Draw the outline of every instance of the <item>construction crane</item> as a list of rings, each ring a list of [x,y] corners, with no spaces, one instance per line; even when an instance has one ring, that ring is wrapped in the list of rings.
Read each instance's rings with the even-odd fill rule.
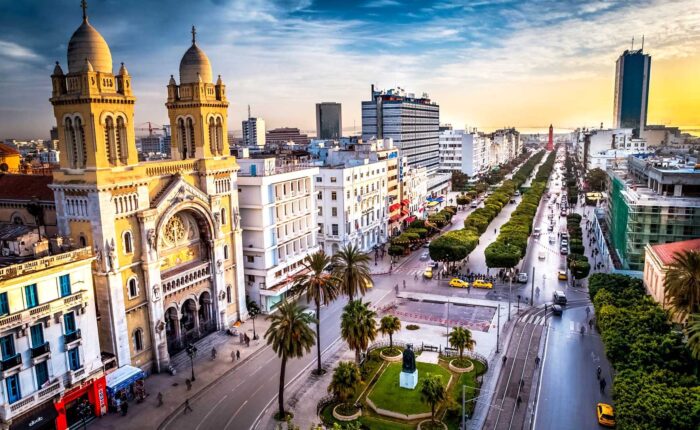
[[[145,123],[137,125],[138,126],[134,128],[136,132],[143,131],[148,131],[148,137],[152,137],[155,131],[159,130],[159,129],[163,131],[163,133],[167,135],[166,127],[165,126],[156,124],[149,121]]]

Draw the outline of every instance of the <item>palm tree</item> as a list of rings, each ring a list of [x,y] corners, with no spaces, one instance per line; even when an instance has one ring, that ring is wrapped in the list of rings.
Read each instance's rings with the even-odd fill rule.
[[[688,343],[689,348],[692,356],[696,359],[700,360],[700,314],[694,314],[689,318],[687,327]]]
[[[369,266],[371,259],[368,254],[361,252],[360,248],[354,245],[350,244],[342,247],[338,252],[333,255],[332,260],[334,267],[334,275],[339,281],[342,292],[348,296],[351,302],[356,294],[364,295],[368,288],[372,287],[372,281]]]
[[[297,304],[284,301],[276,313],[267,317],[271,324],[264,336],[267,342],[281,359],[281,364],[278,401],[279,405],[279,419],[285,419],[284,402],[284,392],[286,364],[289,358],[301,358],[306,353],[310,352],[315,340],[315,334],[309,326],[314,320],[311,316],[306,313]]]
[[[379,331],[384,335],[388,335],[390,339],[390,349],[393,349],[393,334],[401,329],[401,323],[398,317],[391,315],[385,315],[380,321]]]
[[[458,349],[460,361],[463,357],[463,353],[465,349],[472,351],[476,345],[476,341],[472,339],[472,335],[471,330],[460,327],[454,327],[450,333],[449,338],[449,342],[452,347]]]
[[[333,393],[342,403],[346,403],[348,399],[352,396],[358,383],[360,382],[361,378],[360,372],[357,366],[353,362],[345,361],[339,363],[335,370],[334,369],[332,380],[328,387],[328,391]]]
[[[669,266],[666,272],[664,283],[665,295],[666,302],[671,305],[672,313],[681,320],[684,320],[691,314],[700,312],[700,251],[695,250],[674,254],[674,260]]]
[[[339,291],[337,283],[334,277],[330,274],[328,270],[331,260],[322,250],[313,254],[307,255],[302,263],[305,268],[304,273],[296,277],[294,288],[298,291],[305,293],[307,302],[314,301],[316,308],[316,334],[317,356],[317,364],[316,375],[323,374],[321,356],[320,323],[320,310],[321,304],[326,305],[330,304],[338,295]]]
[[[351,349],[355,350],[355,360],[358,368],[360,364],[360,352],[365,350],[369,345],[369,343],[375,339],[377,333],[376,320],[376,313],[368,308],[368,304],[364,303],[360,300],[349,302],[344,308],[341,318],[341,335]]]
[[[431,408],[431,420],[435,423],[435,409],[437,404],[445,400],[446,396],[445,386],[443,384],[440,375],[428,374],[423,380],[420,393],[421,395],[421,400],[430,404]]]

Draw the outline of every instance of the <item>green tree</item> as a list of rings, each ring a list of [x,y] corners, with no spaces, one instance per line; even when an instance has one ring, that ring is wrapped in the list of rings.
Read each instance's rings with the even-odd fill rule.
[[[585,180],[588,185],[589,190],[594,191],[600,192],[605,190],[607,180],[607,176],[606,172],[599,168],[589,170],[585,177]]]
[[[369,264],[371,259],[367,254],[361,251],[359,247],[350,244],[342,247],[332,258],[332,263],[334,266],[334,276],[338,279],[342,293],[348,296],[351,303],[357,294],[364,295],[368,288],[372,286],[371,274]]]
[[[343,361],[338,364],[333,373],[332,379],[328,387],[328,391],[334,394],[342,403],[346,403],[353,394],[357,385],[361,380],[361,374],[356,364],[348,361]]]
[[[343,314],[341,316],[341,336],[347,342],[349,347],[355,351],[355,360],[357,365],[360,366],[360,352],[366,350],[371,342],[376,338],[377,328],[375,319],[377,314],[368,307],[368,303],[364,303],[360,300],[352,300],[344,308]]]
[[[390,348],[393,348],[393,334],[401,329],[401,323],[398,317],[391,315],[385,315],[380,321],[379,331],[384,335],[388,335],[390,339]]]
[[[435,423],[435,409],[438,404],[446,399],[446,390],[441,378],[440,375],[428,374],[423,380],[420,391],[422,401],[428,403],[431,407],[431,420]]]
[[[317,356],[317,365],[316,374],[322,374],[320,327],[320,310],[321,304],[328,305],[337,298],[339,291],[337,280],[329,273],[329,269],[331,260],[323,251],[320,251],[306,256],[302,262],[305,269],[303,274],[296,276],[294,287],[295,291],[306,294],[307,303],[314,301],[316,312],[316,334]]]
[[[465,349],[472,351],[476,345],[476,341],[472,338],[472,334],[470,330],[460,327],[454,327],[450,333],[449,338],[449,342],[452,347],[458,349],[460,359],[464,358],[463,357],[463,353]]]
[[[253,326],[253,338],[257,340],[257,334],[255,328],[255,320],[262,312],[259,306],[255,301],[250,299],[248,295],[246,295],[245,300],[249,318],[252,320]]]
[[[690,350],[691,354],[695,359],[700,360],[700,314],[693,314],[689,319],[687,324],[688,346]]]
[[[278,401],[278,415],[280,419],[284,419],[286,415],[284,409],[284,390],[286,365],[289,358],[301,358],[306,353],[310,352],[316,340],[314,331],[308,326],[315,320],[296,304],[285,301],[278,309],[276,313],[267,317],[271,323],[264,336],[267,342],[281,359]]]
[[[679,319],[684,320],[691,314],[700,312],[700,251],[694,250],[674,254],[674,260],[667,269],[664,281],[665,297],[667,303],[671,305],[673,314],[677,316]]]

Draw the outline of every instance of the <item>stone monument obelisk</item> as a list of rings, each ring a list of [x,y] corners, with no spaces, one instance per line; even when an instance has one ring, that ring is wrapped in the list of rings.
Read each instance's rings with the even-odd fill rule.
[[[402,371],[400,374],[400,387],[410,389],[415,389],[418,378],[418,373],[416,365],[415,356],[413,351],[412,344],[407,344],[406,348],[403,353],[403,360]]]

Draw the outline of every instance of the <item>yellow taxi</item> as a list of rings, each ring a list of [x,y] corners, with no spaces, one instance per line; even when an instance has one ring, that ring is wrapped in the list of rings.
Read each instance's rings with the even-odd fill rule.
[[[432,279],[433,275],[433,271],[432,267],[427,267],[423,273],[423,277],[427,279]]]
[[[471,285],[475,288],[481,288],[492,289],[494,285],[490,282],[479,279],[476,279]]]
[[[449,286],[457,288],[469,288],[469,283],[458,278],[452,278],[449,283]]]
[[[597,415],[598,423],[603,426],[608,427],[615,427],[614,411],[612,406],[608,404],[602,403],[597,403]]]
[[[558,279],[561,280],[568,280],[568,276],[566,272],[567,271],[558,271]]]

